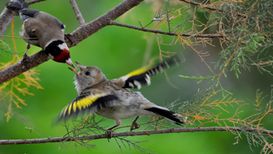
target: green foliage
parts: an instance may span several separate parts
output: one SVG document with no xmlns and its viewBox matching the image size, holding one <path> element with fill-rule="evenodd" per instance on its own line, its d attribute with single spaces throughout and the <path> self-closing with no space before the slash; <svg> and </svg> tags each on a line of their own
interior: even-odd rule
<svg viewBox="0 0 273 154">
<path fill-rule="evenodd" d="M 217 39 L 175 36 L 174 37 L 144 33 L 112 26 L 106 27 L 70 50 L 72 58 L 86 65 L 95 65 L 101 68 L 109 78 L 115 78 L 141 66 L 154 58 L 163 58 L 175 52 L 181 51 L 186 61 L 176 70 L 168 70 L 165 75 L 156 76 L 152 80 L 152 85 L 143 89 L 143 94 L 153 102 L 172 108 L 190 119 L 186 126 L 198 127 L 203 126 L 232 126 L 264 128 L 272 129 L 272 88 L 272 67 L 273 63 L 272 46 L 273 19 L 272 14 L 272 1 L 264 0 L 246 0 L 210 1 L 210 4 L 193 7 L 187 4 L 173 0 L 168 1 L 160 0 L 149 0 L 154 5 L 142 4 L 118 19 L 119 22 L 135 25 L 139 25 L 148 28 L 176 33 L 199 34 L 223 34 L 223 38 Z M 50 61 L 37 67 L 39 74 L 32 70 L 6 83 L 0 85 L 1 96 L 6 95 L 8 99 L 1 99 L 0 105 L 5 119 L 1 121 L 1 138 L 32 138 L 52 136 L 74 136 L 103 133 L 105 129 L 113 124 L 112 120 L 89 116 L 73 120 L 65 125 L 57 124 L 52 127 L 51 123 L 63 107 L 73 99 L 76 95 L 73 85 L 73 74 L 63 65 Z M 96 141 L 59 144 L 19 146 L 15 148 L 7 146 L 0 149 L 0 153 L 119 153 L 142 153 L 150 150 L 156 153 L 203 153 L 205 149 L 209 154 L 228 153 L 245 153 L 272 152 L 272 137 L 261 135 L 257 133 L 236 132 L 232 135 L 221 134 L 223 133 L 183 134 L 111 139 L 107 141 Z M 49 0 L 30 6 L 55 15 L 63 21 L 68 29 L 67 33 L 73 31 L 78 25 L 68 2 Z M 86 20 L 94 19 L 120 2 L 119 0 L 94 2 L 88 1 L 78 1 Z M 141 129 L 157 129 L 169 127 L 178 127 L 165 120 L 152 117 L 151 119 L 145 118 L 141 119 Z M 10 46 L 17 46 L 20 53 L 24 52 L 25 42 L 21 39 L 12 40 L 5 36 L 5 41 L 0 40 L 0 52 L 12 52 Z M 15 57 L 7 63 L 1 58 L 1 70 L 19 61 L 20 57 Z M 131 119 L 122 123 L 125 128 L 121 128 L 116 131 L 128 131 Z M 15 34 L 18 34 L 21 24 L 19 20 L 15 20 Z M 213 11 L 206 9 L 207 6 L 223 10 L 221 11 Z M 247 145 L 259 145 L 251 150 Z M 37 48 L 32 47 L 30 52 L 38 52 Z M 16 95 L 11 100 L 8 94 Z M 238 79 L 232 79 L 234 74 Z M 45 89 L 40 92 L 41 86 Z M 8 30 L 6 35 L 11 35 Z M 259 72 L 252 68 L 258 68 Z M 6 123 L 7 118 L 11 121 Z M 266 73 L 268 76 L 259 73 Z M 19 99 L 14 100 L 18 95 Z"/>
<path fill-rule="evenodd" d="M 3 54 L 5 52 L 11 53 L 12 50 L 11 49 L 8 44 L 9 43 L 7 43 L 2 40 L 0 40 L 0 54 Z"/>
<path fill-rule="evenodd" d="M 229 13 L 223 16 L 223 33 L 227 36 L 227 40 L 222 42 L 223 46 L 223 49 L 221 53 L 221 58 L 219 64 L 219 68 L 224 71 L 229 70 L 235 73 L 235 74 L 238 79 L 241 73 L 241 69 L 249 70 L 254 63 L 262 60 L 264 62 L 272 60 L 268 54 L 264 56 L 263 52 L 267 51 L 272 49 L 273 36 L 272 29 L 273 24 L 269 22 L 273 20 L 273 15 L 269 10 L 273 8 L 273 1 L 263 1 L 250 0 L 239 3 L 235 3 L 230 5 L 223 5 L 223 9 Z M 272 74 L 271 72 L 266 69 L 261 70 L 267 73 Z"/>
</svg>

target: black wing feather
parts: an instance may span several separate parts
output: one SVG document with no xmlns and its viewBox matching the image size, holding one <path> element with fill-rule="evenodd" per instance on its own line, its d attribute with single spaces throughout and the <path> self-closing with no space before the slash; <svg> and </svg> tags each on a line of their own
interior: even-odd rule
<svg viewBox="0 0 273 154">
<path fill-rule="evenodd" d="M 61 112 L 59 116 L 58 121 L 65 120 L 66 120 L 74 116 L 76 116 L 81 113 L 84 113 L 88 111 L 92 112 L 96 112 L 96 111 L 106 107 L 108 104 L 109 106 L 111 102 L 115 100 L 118 100 L 118 97 L 114 95 L 108 95 L 100 97 L 94 101 L 95 102 L 90 103 L 90 105 L 85 108 L 80 108 L 77 106 L 77 102 L 89 96 L 83 95 L 82 97 L 81 95 L 76 98 Z M 72 109 L 74 106 L 75 105 L 76 105 L 75 110 Z M 71 108 L 70 110 L 69 107 Z"/>
<path fill-rule="evenodd" d="M 139 85 L 148 85 L 150 81 L 150 77 L 155 75 L 161 72 L 165 69 L 169 68 L 169 67 L 179 63 L 181 61 L 177 54 L 174 56 L 169 58 L 162 62 L 158 64 L 153 67 L 149 68 L 147 68 L 147 71 L 143 72 L 140 74 L 128 77 L 124 82 L 125 82 L 123 88 L 139 88 Z"/>
</svg>

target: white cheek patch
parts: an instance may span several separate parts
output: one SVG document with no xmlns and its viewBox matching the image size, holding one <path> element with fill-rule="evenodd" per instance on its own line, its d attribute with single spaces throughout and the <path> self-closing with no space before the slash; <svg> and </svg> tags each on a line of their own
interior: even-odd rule
<svg viewBox="0 0 273 154">
<path fill-rule="evenodd" d="M 58 47 L 62 50 L 68 50 L 69 52 L 69 49 L 66 43 L 61 43 L 63 44 L 59 44 Z"/>
</svg>

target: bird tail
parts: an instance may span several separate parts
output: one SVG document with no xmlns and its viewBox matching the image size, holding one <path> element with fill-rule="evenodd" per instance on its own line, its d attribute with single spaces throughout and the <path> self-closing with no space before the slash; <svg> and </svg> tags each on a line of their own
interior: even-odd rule
<svg viewBox="0 0 273 154">
<path fill-rule="evenodd" d="M 174 121 L 175 123 L 180 125 L 185 123 L 185 121 L 181 115 L 176 113 L 172 111 L 170 111 L 167 109 L 159 107 L 152 107 L 144 109 L 146 110 L 156 114 L 164 117 L 169 119 L 170 120 Z"/>
<path fill-rule="evenodd" d="M 23 1 L 25 0 L 11 0 L 13 1 L 9 1 L 6 5 L 7 8 L 13 11 L 18 12 L 25 8 L 28 8 L 28 4 L 25 2 Z"/>
<path fill-rule="evenodd" d="M 24 0 L 15 0 L 8 2 L 6 5 L 7 8 L 19 14 L 21 19 L 24 21 L 25 20 L 29 18 L 29 17 L 33 17 L 37 14 L 38 14 L 39 11 L 33 9 L 29 9 L 28 6 L 28 5 Z"/>
</svg>

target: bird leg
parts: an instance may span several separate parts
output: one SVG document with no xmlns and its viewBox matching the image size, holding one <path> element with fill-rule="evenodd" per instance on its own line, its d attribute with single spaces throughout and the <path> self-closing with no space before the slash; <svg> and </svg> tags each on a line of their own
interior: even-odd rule
<svg viewBox="0 0 273 154">
<path fill-rule="evenodd" d="M 130 131 L 132 131 L 139 128 L 140 126 L 137 122 L 137 121 L 139 117 L 138 115 L 133 121 L 131 125 Z"/>
<path fill-rule="evenodd" d="M 112 138 L 112 135 L 113 129 L 121 125 L 121 120 L 120 119 L 116 119 L 116 124 L 115 125 L 111 127 L 106 130 L 106 135 L 107 133 L 108 138 Z"/>
<path fill-rule="evenodd" d="M 23 61 L 27 60 L 29 57 L 27 54 L 28 50 L 29 50 L 31 46 L 28 42 L 26 50 L 24 53 L 22 60 Z"/>
</svg>

